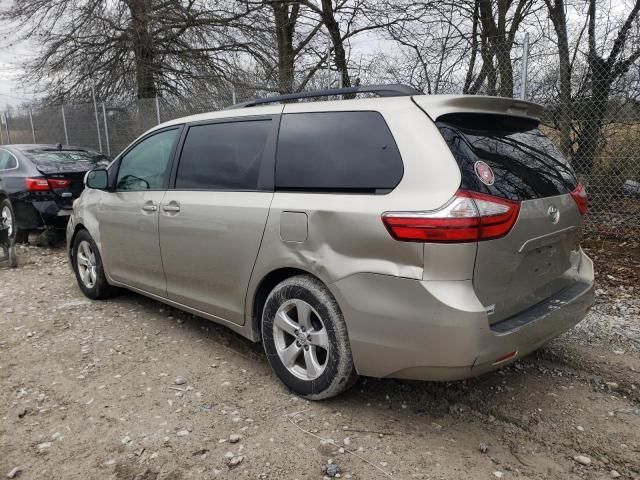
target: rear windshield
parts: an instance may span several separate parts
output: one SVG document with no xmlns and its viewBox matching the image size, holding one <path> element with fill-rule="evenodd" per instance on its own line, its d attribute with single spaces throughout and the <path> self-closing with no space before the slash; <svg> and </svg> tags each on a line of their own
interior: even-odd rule
<svg viewBox="0 0 640 480">
<path fill-rule="evenodd" d="M 37 165 L 58 165 L 63 164 L 88 163 L 97 166 L 107 166 L 110 160 L 105 156 L 99 153 L 95 152 L 80 150 L 63 150 L 36 149 L 23 152 L 31 161 Z"/>
<path fill-rule="evenodd" d="M 462 175 L 462 188 L 494 195 L 513 200 L 525 200 L 565 194 L 574 189 L 577 183 L 576 177 L 568 163 L 550 139 L 538 129 L 538 123 L 534 120 L 498 115 L 472 114 L 450 114 L 440 117 L 436 123 L 460 167 Z M 478 162 L 483 162 L 491 168 L 494 177 L 489 181 L 481 181 L 478 173 Z"/>
</svg>

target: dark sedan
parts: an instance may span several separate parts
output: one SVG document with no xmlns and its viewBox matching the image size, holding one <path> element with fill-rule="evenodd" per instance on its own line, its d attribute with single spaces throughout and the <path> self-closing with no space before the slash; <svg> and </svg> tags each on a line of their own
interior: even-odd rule
<svg viewBox="0 0 640 480">
<path fill-rule="evenodd" d="M 25 144 L 23 145 L 0 145 L 0 220 L 8 230 L 9 236 L 20 242 L 25 242 L 30 231 L 47 229 L 47 227 L 64 228 L 71 212 L 74 199 L 80 195 L 84 187 L 84 176 L 87 171 L 100 166 L 107 166 L 110 160 L 100 153 L 79 147 L 58 145 Z"/>
</svg>

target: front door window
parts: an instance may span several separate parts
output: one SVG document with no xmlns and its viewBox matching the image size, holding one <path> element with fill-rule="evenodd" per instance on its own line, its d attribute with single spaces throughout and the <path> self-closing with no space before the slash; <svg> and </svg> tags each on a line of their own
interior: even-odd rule
<svg viewBox="0 0 640 480">
<path fill-rule="evenodd" d="M 171 155 L 176 138 L 178 134 L 178 128 L 161 132 L 147 138 L 135 146 L 122 158 L 118 172 L 116 188 L 121 191 L 165 190 L 171 167 Z"/>
</svg>

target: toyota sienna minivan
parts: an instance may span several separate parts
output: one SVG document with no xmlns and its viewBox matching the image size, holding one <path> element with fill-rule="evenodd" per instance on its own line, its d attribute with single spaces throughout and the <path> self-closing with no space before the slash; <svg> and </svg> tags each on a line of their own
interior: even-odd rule
<svg viewBox="0 0 640 480">
<path fill-rule="evenodd" d="M 81 290 L 91 299 L 105 299 L 123 287 L 224 325 L 264 347 L 269 363 L 280 380 L 293 391 L 310 399 L 330 398 L 349 388 L 359 375 L 429 380 L 458 380 L 488 372 L 532 352 L 580 321 L 593 303 L 593 265 L 580 246 L 581 223 L 587 207 L 587 194 L 564 157 L 538 126 L 542 107 L 519 100 L 489 97 L 424 95 L 408 87 L 389 85 L 323 91 L 259 99 L 231 109 L 173 120 L 144 133 L 108 166 L 87 173 L 85 191 L 77 201 L 67 229 L 70 260 Z M 331 101 L 297 101 L 332 95 Z M 338 99 L 366 92 L 370 98 Z"/>
</svg>

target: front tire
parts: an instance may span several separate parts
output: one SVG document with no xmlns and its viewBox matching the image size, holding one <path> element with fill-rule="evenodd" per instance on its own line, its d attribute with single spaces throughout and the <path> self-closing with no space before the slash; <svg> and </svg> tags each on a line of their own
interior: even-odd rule
<svg viewBox="0 0 640 480">
<path fill-rule="evenodd" d="M 336 396 L 350 388 L 358 380 L 353 361 L 345 322 L 337 303 L 327 288 L 317 279 L 309 275 L 300 275 L 285 280 L 276 286 L 266 300 L 262 318 L 262 335 L 264 347 L 271 367 L 282 382 L 294 392 L 311 400 L 319 400 Z"/>
<path fill-rule="evenodd" d="M 105 275 L 101 257 L 98 249 L 90 234 L 85 230 L 81 230 L 75 235 L 73 246 L 72 266 L 80 289 L 88 298 L 96 300 L 109 298 L 118 294 L 119 289 L 110 285 L 107 280 Z"/>
</svg>

